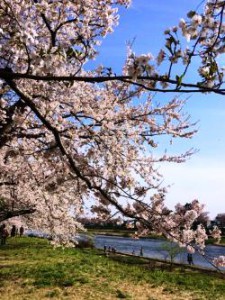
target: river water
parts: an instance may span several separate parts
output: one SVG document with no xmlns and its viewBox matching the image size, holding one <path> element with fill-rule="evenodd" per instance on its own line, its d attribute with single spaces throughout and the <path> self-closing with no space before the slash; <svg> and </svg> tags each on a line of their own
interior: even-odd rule
<svg viewBox="0 0 225 300">
<path fill-rule="evenodd" d="M 140 239 L 134 239 L 126 237 L 107 236 L 101 235 L 96 235 L 94 238 L 94 243 L 96 248 L 103 249 L 104 246 L 109 247 L 113 247 L 119 252 L 125 253 L 129 254 L 140 255 L 140 249 L 143 248 L 143 256 L 146 257 L 165 260 L 169 259 L 168 255 L 170 251 L 170 243 L 164 240 L 158 239 L 146 239 L 148 238 Z M 205 256 L 209 259 L 221 255 L 225 255 L 225 247 L 221 246 L 207 245 L 205 249 Z M 198 253 L 193 253 L 193 259 L 194 265 L 206 268 L 212 269 L 213 267 L 203 256 Z M 183 251 L 177 254 L 174 260 L 175 262 L 187 264 L 187 253 L 184 248 Z M 225 270 L 225 268 L 221 268 L 221 270 Z"/>
</svg>

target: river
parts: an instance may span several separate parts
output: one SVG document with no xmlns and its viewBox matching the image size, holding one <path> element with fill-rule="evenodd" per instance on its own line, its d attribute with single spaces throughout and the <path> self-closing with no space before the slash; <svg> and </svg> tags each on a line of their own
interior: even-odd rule
<svg viewBox="0 0 225 300">
<path fill-rule="evenodd" d="M 142 239 L 134 239 L 126 237 L 109 236 L 99 235 L 94 236 L 94 243 L 96 248 L 103 249 L 104 246 L 109 247 L 113 247 L 119 252 L 130 254 L 138 255 L 139 257 L 141 246 L 143 250 L 143 257 L 153 258 L 158 259 L 166 260 L 170 251 L 170 243 L 164 240 L 158 239 L 150 239 L 146 238 Z M 207 245 L 205 249 L 205 255 L 208 259 L 221 255 L 225 255 L 225 247 L 212 245 Z M 193 259 L 194 265 L 206 268 L 212 269 L 213 267 L 203 256 L 198 253 L 193 253 Z M 174 260 L 175 262 L 187 264 L 187 253 L 184 248 L 183 251 L 177 254 Z M 225 270 L 225 268 L 221 268 L 221 270 Z"/>
</svg>

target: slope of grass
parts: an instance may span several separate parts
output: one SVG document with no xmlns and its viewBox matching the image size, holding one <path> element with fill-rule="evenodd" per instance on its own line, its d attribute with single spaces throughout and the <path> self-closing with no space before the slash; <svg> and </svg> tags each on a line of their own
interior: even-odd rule
<svg viewBox="0 0 225 300">
<path fill-rule="evenodd" d="M 182 274 L 179 269 L 174 269 L 173 272 L 157 268 L 152 268 L 141 260 L 132 258 L 114 257 L 105 257 L 99 250 L 91 249 L 53 249 L 47 240 L 42 239 L 25 237 L 21 238 L 16 237 L 8 239 L 8 244 L 0 247 L 0 299 L 4 300 L 39 299 L 93 299 L 97 300 L 106 299 L 138 299 L 142 300 L 179 299 L 225 299 L 225 280 L 216 275 L 204 274 L 197 271 L 189 270 Z"/>
</svg>

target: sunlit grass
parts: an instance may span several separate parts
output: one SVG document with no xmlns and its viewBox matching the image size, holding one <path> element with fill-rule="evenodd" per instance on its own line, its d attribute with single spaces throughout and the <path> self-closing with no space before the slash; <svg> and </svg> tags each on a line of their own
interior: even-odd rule
<svg viewBox="0 0 225 300">
<path fill-rule="evenodd" d="M 47 240 L 35 238 L 9 238 L 8 245 L 0 247 L 0 299 L 4 300 L 17 299 L 84 299 L 145 299 L 215 299 L 225 299 L 225 279 L 219 277 L 215 275 L 205 274 L 192 270 L 188 270 L 181 272 L 178 268 L 171 271 L 161 268 L 150 266 L 144 259 L 117 257 L 105 257 L 100 250 L 92 249 L 53 249 Z"/>
</svg>

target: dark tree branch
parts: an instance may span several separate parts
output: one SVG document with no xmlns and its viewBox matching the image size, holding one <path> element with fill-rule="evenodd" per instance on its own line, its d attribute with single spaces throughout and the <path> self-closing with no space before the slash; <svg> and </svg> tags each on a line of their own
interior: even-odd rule
<svg viewBox="0 0 225 300">
<path fill-rule="evenodd" d="M 225 89 L 219 88 L 221 87 L 215 88 L 209 88 L 202 85 L 189 83 L 180 83 L 177 89 L 178 81 L 176 80 L 165 78 L 165 76 L 141 76 L 137 77 L 137 81 L 133 80 L 132 76 L 96 76 L 98 77 L 90 76 L 65 76 L 43 75 L 36 75 L 20 73 L 14 73 L 7 69 L 0 68 L 0 76 L 3 80 L 26 79 L 34 80 L 39 81 L 53 81 L 58 82 L 62 81 L 73 82 L 101 83 L 109 81 L 119 81 L 131 84 L 138 86 L 145 89 L 150 91 L 166 93 L 171 92 L 176 93 L 174 92 L 181 93 L 181 92 L 188 93 L 198 93 L 211 92 L 224 95 L 225 93 Z M 148 81 L 162 82 L 171 84 L 177 86 L 172 89 L 163 89 L 151 87 L 150 88 L 147 84 Z M 140 82 L 144 80 L 145 82 Z M 183 89 L 179 88 L 182 87 Z"/>
<path fill-rule="evenodd" d="M 6 144 L 7 142 L 11 137 L 9 133 L 11 133 L 15 128 L 13 127 L 15 127 L 13 119 L 13 117 L 15 113 L 15 111 L 19 111 L 22 113 L 24 109 L 26 106 L 26 104 L 20 100 L 18 100 L 18 101 L 7 109 L 6 114 L 7 116 L 5 121 L 6 121 L 0 128 L 0 148 Z"/>
<path fill-rule="evenodd" d="M 21 209 L 10 211 L 8 210 L 0 211 L 0 222 L 1 222 L 14 217 L 23 215 L 35 213 L 34 212 L 37 210 L 33 208 L 28 208 L 26 209 Z"/>
</svg>

